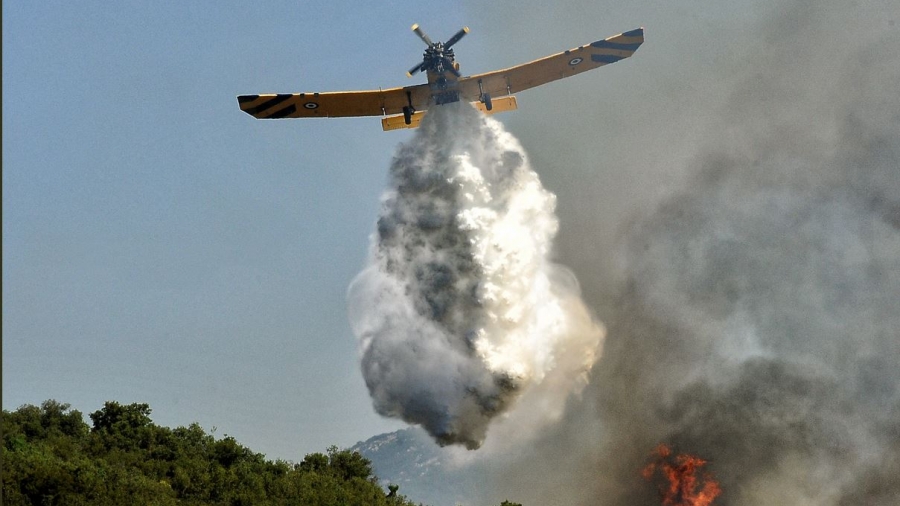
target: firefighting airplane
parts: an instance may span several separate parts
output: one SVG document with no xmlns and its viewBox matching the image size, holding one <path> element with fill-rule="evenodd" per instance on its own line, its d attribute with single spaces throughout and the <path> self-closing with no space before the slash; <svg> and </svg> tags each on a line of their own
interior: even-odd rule
<svg viewBox="0 0 900 506">
<path fill-rule="evenodd" d="M 241 110 L 259 119 L 332 117 L 382 116 L 383 131 L 417 127 L 428 107 L 466 100 L 487 114 L 517 109 L 514 93 L 570 76 L 630 57 L 644 41 L 643 27 L 520 65 L 501 70 L 463 77 L 454 58 L 453 46 L 470 31 L 466 26 L 445 42 L 434 42 L 415 24 L 411 28 L 427 45 L 422 62 L 410 69 L 407 76 L 425 70 L 428 80 L 426 84 L 377 90 L 305 93 L 241 95 L 237 97 Z"/>
</svg>

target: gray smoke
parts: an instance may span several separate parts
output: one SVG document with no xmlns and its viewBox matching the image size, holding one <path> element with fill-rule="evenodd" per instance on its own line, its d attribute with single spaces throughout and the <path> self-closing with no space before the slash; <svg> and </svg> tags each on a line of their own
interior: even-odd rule
<svg viewBox="0 0 900 506">
<path fill-rule="evenodd" d="M 472 450 L 482 446 L 490 420 L 510 409 L 517 397 L 536 388 L 542 395 L 528 397 L 543 406 L 544 417 L 558 416 L 568 395 L 586 385 L 586 374 L 599 356 L 604 331 L 580 301 L 578 284 L 571 272 L 549 260 L 557 227 L 554 195 L 543 188 L 519 143 L 497 123 L 464 103 L 430 110 L 413 139 L 400 146 L 390 168 L 390 179 L 373 239 L 370 264 L 352 283 L 348 296 L 350 320 L 360 342 L 362 371 L 378 413 L 424 427 L 440 445 L 461 444 Z"/>
<path fill-rule="evenodd" d="M 690 167 L 666 166 L 667 157 L 659 156 L 660 170 L 694 174 L 645 213 L 622 225 L 619 291 L 608 300 L 592 285 L 609 276 L 583 266 L 608 264 L 609 250 L 574 249 L 572 262 L 594 307 L 608 307 L 609 334 L 582 402 L 572 405 L 561 422 L 541 440 L 505 460 L 484 500 L 512 499 L 537 504 L 659 505 L 657 490 L 639 475 L 659 442 L 706 459 L 723 487 L 716 505 L 900 505 L 900 32 L 900 4 L 876 1 L 868 3 L 796 2 L 766 17 L 728 56 L 734 63 L 717 67 L 723 70 L 710 96 L 726 98 L 695 110 L 693 124 L 705 125 Z M 639 139 L 655 153 L 665 132 Z M 647 52 L 653 42 L 648 28 Z"/>
<path fill-rule="evenodd" d="M 689 191 L 672 198 L 638 226 L 627 247 L 630 277 L 598 374 L 598 415 L 605 425 L 602 451 L 597 457 L 597 495 L 610 504 L 655 504 L 653 493 L 635 475 L 651 446 L 661 441 L 711 460 L 725 492 L 717 504 L 898 504 L 897 460 L 900 442 L 900 236 L 897 219 L 900 197 L 847 182 L 819 185 L 770 179 L 785 161 L 778 155 L 751 162 L 712 158 Z M 830 179 L 828 171 L 845 163 L 854 177 L 900 184 L 897 146 L 881 141 L 870 147 L 885 165 L 847 162 L 842 156 L 813 168 L 796 159 L 794 169 L 817 171 L 821 180 Z"/>
</svg>

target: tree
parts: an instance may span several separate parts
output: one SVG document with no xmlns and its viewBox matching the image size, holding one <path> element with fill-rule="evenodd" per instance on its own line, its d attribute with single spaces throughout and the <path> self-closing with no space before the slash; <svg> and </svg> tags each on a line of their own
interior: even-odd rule
<svg viewBox="0 0 900 506">
<path fill-rule="evenodd" d="M 328 447 L 329 465 L 330 469 L 342 480 L 350 480 L 354 478 L 369 479 L 373 472 L 370 461 L 357 452 L 352 452 L 345 450 L 340 450 L 335 446 Z"/>
<path fill-rule="evenodd" d="M 302 471 L 314 473 L 322 473 L 327 471 L 329 460 L 327 455 L 320 453 L 315 453 L 311 454 L 307 454 L 304 459 L 300 464 L 299 467 Z"/>
<path fill-rule="evenodd" d="M 148 404 L 124 405 L 111 401 L 89 416 L 94 425 L 90 429 L 78 411 L 70 409 L 69 405 L 50 400 L 37 407 L 24 405 L 14 412 L 3 411 L 0 426 L 3 435 L 2 458 L 2 505 L 18 506 L 33 504 L 114 506 L 122 504 L 152 504 L 160 506 L 241 505 L 282 505 L 295 504 L 381 506 L 414 506 L 392 486 L 386 495 L 372 473 L 371 463 L 359 454 L 332 446 L 324 453 L 308 454 L 299 465 L 283 461 L 272 462 L 228 436 L 218 440 L 196 424 L 171 429 L 153 424 Z"/>
<path fill-rule="evenodd" d="M 148 404 L 141 404 L 135 403 L 125 406 L 121 405 L 117 402 L 113 401 L 107 401 L 102 409 L 90 414 L 90 417 L 93 422 L 93 431 L 99 431 L 118 432 L 133 431 L 150 425 L 152 421 L 149 417 L 151 410 Z"/>
</svg>

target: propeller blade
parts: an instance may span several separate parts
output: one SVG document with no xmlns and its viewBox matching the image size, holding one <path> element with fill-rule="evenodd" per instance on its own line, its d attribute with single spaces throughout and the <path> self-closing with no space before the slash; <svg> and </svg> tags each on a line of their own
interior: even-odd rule
<svg viewBox="0 0 900 506">
<path fill-rule="evenodd" d="M 447 58 L 443 58 L 442 60 L 445 70 L 450 72 L 452 73 L 457 77 L 461 77 L 461 73 L 455 69 L 453 62 Z"/>
<path fill-rule="evenodd" d="M 415 24 L 410 28 L 430 47 L 433 43 L 431 39 L 421 30 L 418 24 Z"/>
<path fill-rule="evenodd" d="M 469 27 L 464 27 L 459 31 L 444 44 L 444 49 L 448 49 L 456 43 L 466 35 L 469 31 Z"/>
<path fill-rule="evenodd" d="M 426 63 L 423 61 L 408 71 L 407 74 L 408 77 L 412 77 L 412 75 L 420 71 L 424 70 Z"/>
</svg>

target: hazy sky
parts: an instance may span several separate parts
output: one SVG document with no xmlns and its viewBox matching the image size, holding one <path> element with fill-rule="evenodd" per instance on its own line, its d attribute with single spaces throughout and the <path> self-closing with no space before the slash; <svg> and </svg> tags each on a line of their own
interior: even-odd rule
<svg viewBox="0 0 900 506">
<path fill-rule="evenodd" d="M 578 9 L 547 6 L 519 12 L 514 5 L 426 1 L 410 2 L 194 2 L 188 3 L 14 2 L 3 2 L 3 409 L 53 398 L 88 413 L 109 400 L 150 403 L 156 423 L 173 426 L 199 422 L 270 456 L 298 460 L 331 444 L 343 446 L 404 425 L 375 416 L 358 367 L 356 345 L 346 318 L 345 292 L 364 262 L 391 156 L 408 132 L 382 133 L 378 118 L 260 122 L 238 110 L 237 94 L 365 89 L 419 83 L 404 76 L 425 47 L 408 28 L 417 21 L 433 39 L 446 39 L 466 24 L 473 30 L 455 49 L 465 75 L 509 66 L 645 25 L 647 42 L 632 59 L 518 95 L 520 110 L 499 116 L 521 140 L 548 188 L 559 195 L 562 260 L 582 272 L 585 247 L 611 248 L 626 217 L 679 180 L 681 174 L 661 172 L 657 156 L 686 157 L 695 124 L 677 122 L 679 109 L 708 106 L 724 97 L 706 94 L 719 75 L 740 64 L 729 59 L 732 32 L 749 29 L 775 2 L 597 2 Z M 596 130 L 596 141 L 585 143 L 564 133 L 573 128 Z M 598 253 L 589 266 L 602 271 L 612 262 Z M 640 145 L 641 136 L 652 130 L 654 145 Z M 554 167 L 542 171 L 552 152 Z"/>
</svg>

